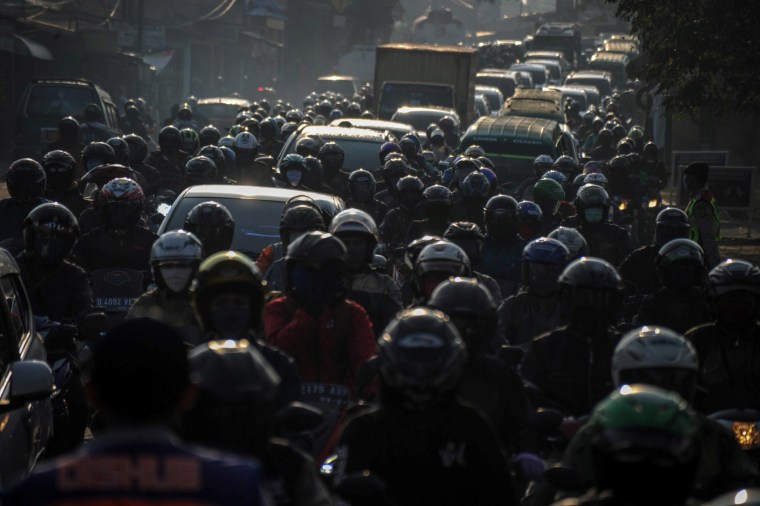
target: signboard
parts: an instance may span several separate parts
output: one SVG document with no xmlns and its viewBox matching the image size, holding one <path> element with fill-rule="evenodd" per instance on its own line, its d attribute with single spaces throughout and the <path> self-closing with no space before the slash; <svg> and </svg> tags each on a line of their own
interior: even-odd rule
<svg viewBox="0 0 760 506">
<path fill-rule="evenodd" d="M 733 211 L 751 211 L 752 205 L 752 192 L 756 168 L 752 167 L 711 167 L 708 179 L 708 187 L 715 197 L 719 209 Z M 681 184 L 679 188 L 679 206 L 683 208 L 688 204 L 689 196 Z M 683 167 L 679 167 L 677 173 L 680 181 L 682 177 Z"/>
<path fill-rule="evenodd" d="M 728 165 L 729 161 L 728 151 L 672 151 L 671 165 L 675 177 L 679 174 L 678 167 L 685 167 L 694 162 L 702 162 L 706 163 L 711 167 L 724 167 Z M 673 181 L 673 183 L 680 186 L 680 179 Z"/>
</svg>

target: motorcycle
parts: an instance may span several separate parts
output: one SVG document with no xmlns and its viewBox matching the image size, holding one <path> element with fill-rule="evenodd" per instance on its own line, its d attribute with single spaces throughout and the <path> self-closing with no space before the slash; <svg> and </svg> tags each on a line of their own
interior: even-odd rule
<svg viewBox="0 0 760 506">
<path fill-rule="evenodd" d="M 144 292 L 144 273 L 138 270 L 126 268 L 104 268 L 90 272 L 91 277 L 94 305 L 101 310 L 110 318 L 111 322 L 108 328 L 122 321 L 134 302 Z"/>
</svg>

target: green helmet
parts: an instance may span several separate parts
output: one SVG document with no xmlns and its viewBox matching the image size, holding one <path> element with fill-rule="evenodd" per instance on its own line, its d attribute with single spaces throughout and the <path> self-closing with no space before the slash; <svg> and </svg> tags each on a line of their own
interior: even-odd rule
<svg viewBox="0 0 760 506">
<path fill-rule="evenodd" d="M 180 131 L 180 149 L 186 153 L 194 155 L 200 146 L 200 142 L 199 137 L 196 131 L 190 128 L 185 128 Z"/>
<path fill-rule="evenodd" d="M 533 195 L 534 200 L 553 201 L 558 202 L 564 200 L 565 196 L 565 192 L 561 185 L 553 179 L 545 178 L 536 182 L 534 186 Z"/>
<path fill-rule="evenodd" d="M 676 393 L 647 385 L 624 385 L 598 404 L 594 409 L 589 420 L 589 427 L 595 435 L 595 448 L 605 454 L 614 454 L 631 450 L 648 450 L 669 455 L 681 462 L 687 461 L 693 454 L 695 439 L 699 430 L 699 418 L 686 401 Z"/>
</svg>

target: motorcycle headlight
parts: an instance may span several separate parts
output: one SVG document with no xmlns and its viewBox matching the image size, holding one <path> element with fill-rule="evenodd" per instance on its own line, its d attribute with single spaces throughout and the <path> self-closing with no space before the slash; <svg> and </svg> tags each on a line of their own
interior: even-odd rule
<svg viewBox="0 0 760 506">
<path fill-rule="evenodd" d="M 655 208 L 658 206 L 658 202 L 657 199 L 650 199 L 648 202 L 648 208 L 653 209 L 651 208 Z"/>
<path fill-rule="evenodd" d="M 618 207 L 620 211 L 623 211 L 627 209 L 628 205 L 628 201 L 621 201 Z"/>
<path fill-rule="evenodd" d="M 753 422 L 732 422 L 732 431 L 736 440 L 743 450 L 751 450 L 760 447 L 760 430 L 758 430 L 758 426 Z"/>
</svg>

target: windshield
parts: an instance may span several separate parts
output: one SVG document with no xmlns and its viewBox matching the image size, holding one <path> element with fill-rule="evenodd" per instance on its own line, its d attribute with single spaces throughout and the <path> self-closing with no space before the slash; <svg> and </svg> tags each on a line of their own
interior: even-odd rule
<svg viewBox="0 0 760 506">
<path fill-rule="evenodd" d="M 164 231 L 179 229 L 183 227 L 186 216 L 193 207 L 199 203 L 213 200 L 225 206 L 235 218 L 235 231 L 232 249 L 251 255 L 255 259 L 264 247 L 280 240 L 279 235 L 279 226 L 280 216 L 285 203 L 281 201 L 260 200 L 247 198 L 223 197 L 187 197 L 180 200 L 171 214 Z"/>
<path fill-rule="evenodd" d="M 487 102 L 489 107 L 493 111 L 497 111 L 501 108 L 501 104 L 499 98 L 497 94 L 483 92 L 482 95 Z"/>
<path fill-rule="evenodd" d="M 545 67 L 542 65 L 534 69 L 533 67 L 527 68 L 517 66 L 513 66 L 511 70 L 516 70 L 522 72 L 526 72 L 530 74 L 532 78 L 535 87 L 540 87 L 546 84 L 546 72 Z"/>
<path fill-rule="evenodd" d="M 476 76 L 476 84 L 495 87 L 499 89 L 503 95 L 505 99 L 513 95 L 516 87 L 515 82 L 513 79 L 505 77 L 491 76 Z"/>
<path fill-rule="evenodd" d="M 210 104 L 200 104 L 195 107 L 208 118 L 228 120 L 230 124 L 233 124 L 240 108 L 238 105 L 228 104 Z"/>
<path fill-rule="evenodd" d="M 354 95 L 355 91 L 353 82 L 349 80 L 318 80 L 316 84 L 316 93 L 323 93 L 328 92 L 339 93 L 350 98 Z"/>
<path fill-rule="evenodd" d="M 69 116 L 82 117 L 85 107 L 91 103 L 99 103 L 98 99 L 94 90 L 88 87 L 64 85 L 36 85 L 31 90 L 26 105 L 25 114 L 30 117 L 60 117 Z"/>
<path fill-rule="evenodd" d="M 600 97 L 610 96 L 612 93 L 612 89 L 610 83 L 606 79 L 600 78 L 586 78 L 572 77 L 565 82 L 568 84 L 575 84 L 588 85 L 596 87 L 599 91 Z"/>
<path fill-rule="evenodd" d="M 385 83 L 380 96 L 379 115 L 381 119 L 390 119 L 399 108 L 404 106 L 417 107 L 427 107 L 432 106 L 449 108 L 454 109 L 454 95 L 452 86 L 442 85 L 410 83 Z M 396 121 L 412 124 L 418 129 L 416 124 L 409 121 L 394 119 Z"/>
<path fill-rule="evenodd" d="M 345 154 L 344 169 L 352 171 L 361 168 L 371 171 L 376 171 L 379 167 L 379 155 L 380 147 L 384 141 L 370 141 L 349 139 L 331 138 L 324 136 L 320 136 L 321 143 L 335 142 L 343 148 Z M 286 155 L 294 152 L 297 141 L 289 143 Z"/>
<path fill-rule="evenodd" d="M 447 115 L 447 113 L 443 111 L 439 112 L 434 112 L 421 112 L 399 113 L 394 114 L 393 121 L 397 121 L 410 124 L 418 131 L 425 131 L 428 126 L 432 123 L 436 123 L 443 117 Z"/>
</svg>

